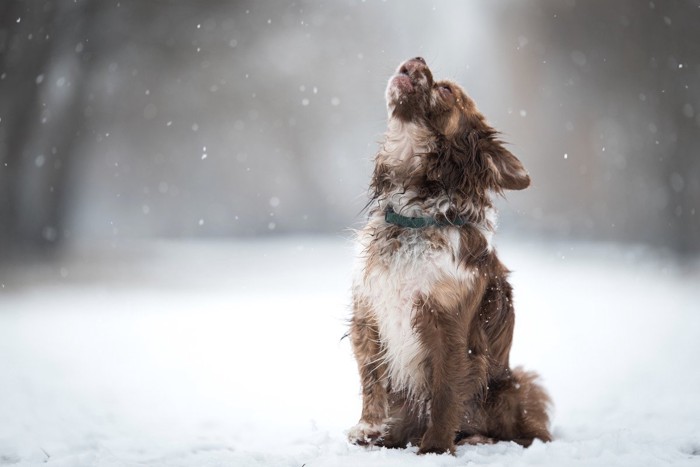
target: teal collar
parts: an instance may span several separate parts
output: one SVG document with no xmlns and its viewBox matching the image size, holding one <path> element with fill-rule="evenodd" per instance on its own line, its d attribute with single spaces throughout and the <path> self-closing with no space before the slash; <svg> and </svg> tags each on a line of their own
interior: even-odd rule
<svg viewBox="0 0 700 467">
<path fill-rule="evenodd" d="M 461 226 L 466 224 L 469 222 L 459 217 L 452 222 L 446 220 L 444 221 L 439 221 L 433 217 L 409 217 L 398 214 L 390 207 L 385 211 L 385 221 L 388 223 L 409 228 L 421 228 L 433 226 L 437 227 L 456 226 Z"/>
</svg>

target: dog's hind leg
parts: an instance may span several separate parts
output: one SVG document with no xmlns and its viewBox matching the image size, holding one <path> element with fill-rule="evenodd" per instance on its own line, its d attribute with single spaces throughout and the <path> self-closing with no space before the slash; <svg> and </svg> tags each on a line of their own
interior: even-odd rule
<svg viewBox="0 0 700 467">
<path fill-rule="evenodd" d="M 550 404 L 550 399 L 546 392 L 536 381 L 537 375 L 532 372 L 526 372 L 519 368 L 515 368 L 510 377 L 502 381 L 492 383 L 483 407 L 485 412 L 483 418 L 486 422 L 486 433 L 491 437 L 501 440 L 510 440 L 527 447 L 536 439 L 546 442 L 553 440 L 548 429 L 549 420 L 548 411 Z"/>
</svg>

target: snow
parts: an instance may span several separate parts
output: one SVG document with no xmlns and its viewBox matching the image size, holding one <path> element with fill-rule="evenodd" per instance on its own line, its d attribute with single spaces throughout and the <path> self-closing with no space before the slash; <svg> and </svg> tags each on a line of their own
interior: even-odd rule
<svg viewBox="0 0 700 467">
<path fill-rule="evenodd" d="M 699 270 L 681 267 L 642 249 L 575 244 L 535 244 L 500 238 L 500 256 L 511 269 L 518 315 L 512 363 L 539 371 L 556 404 L 553 420 L 554 442 L 524 449 L 511 443 L 459 448 L 456 456 L 415 456 L 416 447 L 405 450 L 367 449 L 347 444 L 344 432 L 356 422 L 360 410 L 359 381 L 345 333 L 353 248 L 346 239 L 294 237 L 266 241 L 133 243 L 110 250 L 93 249 L 66 255 L 52 263 L 26 263 L 0 267 L 0 454 L 0 465 L 99 466 L 453 466 L 471 464 L 495 466 L 700 466 L 700 339 L 700 316 L 696 302 Z"/>
</svg>

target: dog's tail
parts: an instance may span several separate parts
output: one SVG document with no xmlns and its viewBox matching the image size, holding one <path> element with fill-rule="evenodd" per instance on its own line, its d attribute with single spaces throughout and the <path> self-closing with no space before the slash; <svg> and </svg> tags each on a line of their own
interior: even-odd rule
<svg viewBox="0 0 700 467">
<path fill-rule="evenodd" d="M 511 440 L 524 446 L 529 446 L 535 438 L 546 442 L 551 441 L 552 437 L 549 431 L 549 417 L 548 413 L 551 406 L 551 399 L 545 390 L 537 381 L 538 377 L 537 373 L 524 371 L 520 366 L 513 370 L 510 378 L 488 392 L 485 408 L 488 413 L 488 432 L 494 434 L 497 438 Z"/>
</svg>

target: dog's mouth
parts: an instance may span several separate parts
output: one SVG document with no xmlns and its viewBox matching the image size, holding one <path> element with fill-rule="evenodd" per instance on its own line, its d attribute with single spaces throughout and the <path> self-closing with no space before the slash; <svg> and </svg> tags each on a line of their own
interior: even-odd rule
<svg viewBox="0 0 700 467">
<path fill-rule="evenodd" d="M 433 84 L 433 79 L 432 74 L 424 59 L 420 57 L 415 57 L 404 62 L 399 66 L 396 72 L 390 79 L 387 88 L 386 98 L 390 110 L 395 110 L 401 106 L 415 107 L 420 102 L 424 101 L 430 90 Z"/>
<path fill-rule="evenodd" d="M 407 73 L 398 73 L 392 77 L 391 85 L 397 88 L 398 91 L 402 94 L 411 93 L 415 91 L 415 87 L 414 83 L 411 78 Z"/>
</svg>

